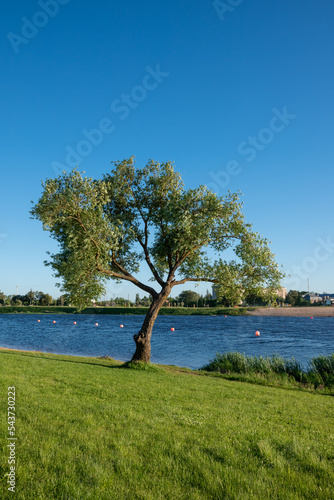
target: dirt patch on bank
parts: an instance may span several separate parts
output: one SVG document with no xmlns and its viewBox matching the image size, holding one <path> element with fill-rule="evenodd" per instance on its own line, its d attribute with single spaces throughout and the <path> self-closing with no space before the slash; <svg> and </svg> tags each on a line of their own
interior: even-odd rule
<svg viewBox="0 0 334 500">
<path fill-rule="evenodd" d="M 334 307 L 330 306 L 319 306 L 315 307 L 271 307 L 259 308 L 253 311 L 248 311 L 247 315 L 259 316 L 263 316 L 300 317 L 334 317 Z"/>
</svg>

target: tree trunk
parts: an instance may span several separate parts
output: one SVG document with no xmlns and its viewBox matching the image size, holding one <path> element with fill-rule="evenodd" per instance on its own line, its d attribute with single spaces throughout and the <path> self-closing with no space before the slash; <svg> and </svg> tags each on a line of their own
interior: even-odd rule
<svg viewBox="0 0 334 500">
<path fill-rule="evenodd" d="M 160 309 L 168 298 L 171 288 L 170 286 L 162 289 L 160 293 L 154 298 L 152 303 L 145 318 L 142 326 L 138 334 L 135 334 L 133 338 L 136 344 L 136 350 L 131 360 L 133 362 L 139 362 L 148 363 L 150 362 L 151 348 L 151 337 L 154 323 L 158 315 Z"/>
</svg>

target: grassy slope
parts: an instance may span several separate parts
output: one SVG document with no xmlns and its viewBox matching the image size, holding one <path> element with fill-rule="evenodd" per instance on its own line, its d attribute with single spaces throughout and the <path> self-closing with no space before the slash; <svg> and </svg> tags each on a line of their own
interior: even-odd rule
<svg viewBox="0 0 334 500">
<path fill-rule="evenodd" d="M 17 397 L 17 493 L 7 493 L 4 475 L 8 470 L 6 441 L 2 439 L 1 468 L 1 498 L 33 499 L 149 499 L 190 499 L 332 499 L 334 479 L 333 459 L 334 398 L 301 391 L 260 386 L 182 372 L 172 367 L 152 367 L 148 370 L 125 368 L 111 360 L 3 351 L 0 355 L 2 406 L 5 412 L 8 386 L 15 386 Z M 7 436 L 4 411 L 0 424 L 1 436 Z"/>
</svg>

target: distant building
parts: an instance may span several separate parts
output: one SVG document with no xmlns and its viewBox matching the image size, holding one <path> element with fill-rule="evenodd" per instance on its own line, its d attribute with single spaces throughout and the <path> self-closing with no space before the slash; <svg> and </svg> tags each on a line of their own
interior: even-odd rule
<svg viewBox="0 0 334 500">
<path fill-rule="evenodd" d="M 277 290 L 276 295 L 280 297 L 281 297 L 284 301 L 287 295 L 287 289 L 283 287 L 281 287 L 281 288 Z"/>
<path fill-rule="evenodd" d="M 323 301 L 323 305 L 330 306 L 334 306 L 334 294 L 333 294 L 324 293 L 319 295 L 321 296 Z"/>
<path fill-rule="evenodd" d="M 311 303 L 312 304 L 316 303 L 323 302 L 323 297 L 319 294 L 311 292 L 303 295 L 302 296 L 303 299 Z"/>
</svg>

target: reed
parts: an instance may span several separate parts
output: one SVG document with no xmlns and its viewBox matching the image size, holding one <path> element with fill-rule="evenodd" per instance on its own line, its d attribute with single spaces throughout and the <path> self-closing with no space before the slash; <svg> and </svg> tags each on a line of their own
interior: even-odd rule
<svg viewBox="0 0 334 500">
<path fill-rule="evenodd" d="M 283 358 L 277 354 L 270 356 L 247 356 L 238 352 L 229 352 L 225 353 L 217 353 L 215 358 L 207 365 L 201 369 L 209 372 L 217 372 L 224 374 L 273 375 L 272 374 L 284 375 L 293 378 L 296 382 L 313 386 L 315 389 L 323 387 L 330 388 L 334 387 L 334 354 L 316 357 L 310 360 L 306 369 L 302 365 L 300 362 L 293 357 L 289 359 Z"/>
</svg>

